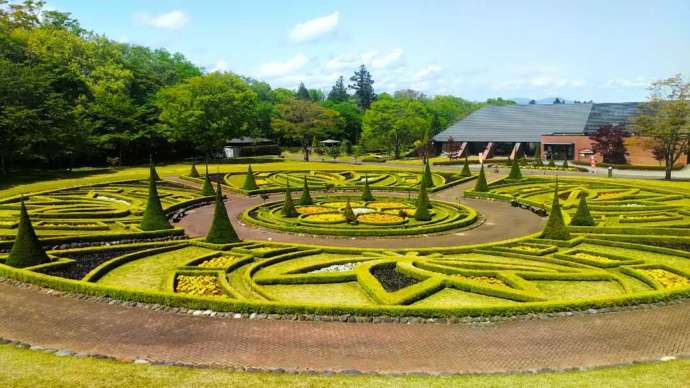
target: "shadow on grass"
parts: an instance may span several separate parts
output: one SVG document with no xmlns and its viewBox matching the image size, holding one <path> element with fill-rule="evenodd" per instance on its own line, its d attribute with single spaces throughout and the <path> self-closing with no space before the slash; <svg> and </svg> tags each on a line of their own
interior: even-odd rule
<svg viewBox="0 0 690 388">
<path fill-rule="evenodd" d="M 12 171 L 7 175 L 0 175 L 0 190 L 9 189 L 19 185 L 29 184 L 45 180 L 60 179 L 72 179 L 96 176 L 115 172 L 115 170 L 108 168 L 87 168 L 69 171 L 65 169 L 57 170 L 20 170 Z"/>
</svg>

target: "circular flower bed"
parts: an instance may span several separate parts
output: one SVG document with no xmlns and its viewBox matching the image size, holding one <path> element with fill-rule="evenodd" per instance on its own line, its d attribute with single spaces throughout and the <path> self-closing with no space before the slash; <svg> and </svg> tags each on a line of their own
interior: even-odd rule
<svg viewBox="0 0 690 388">
<path fill-rule="evenodd" d="M 301 219 L 306 222 L 312 223 L 327 224 L 340 223 L 345 221 L 344 215 L 340 213 L 330 212 L 332 213 L 324 213 L 312 214 L 304 216 Z"/>
<path fill-rule="evenodd" d="M 370 213 L 366 214 L 363 214 L 357 217 L 358 221 L 365 224 L 378 225 L 389 225 L 400 224 L 406 222 L 406 219 L 397 215 L 382 213 Z"/>
<path fill-rule="evenodd" d="M 347 203 L 347 201 L 334 201 L 330 202 L 325 202 L 319 205 L 327 207 L 331 208 L 340 209 L 346 207 Z M 365 207 L 366 203 L 362 201 L 350 201 L 350 206 L 354 208 L 355 207 Z"/>
<path fill-rule="evenodd" d="M 384 210 L 390 209 L 394 209 L 409 208 L 407 204 L 399 202 L 393 202 L 373 201 L 375 202 L 371 202 L 367 203 L 367 207 L 372 208 Z"/>
<path fill-rule="evenodd" d="M 296 208 L 298 213 L 307 215 L 310 214 L 315 214 L 333 212 L 332 208 L 330 208 L 322 206 L 300 206 Z"/>
</svg>

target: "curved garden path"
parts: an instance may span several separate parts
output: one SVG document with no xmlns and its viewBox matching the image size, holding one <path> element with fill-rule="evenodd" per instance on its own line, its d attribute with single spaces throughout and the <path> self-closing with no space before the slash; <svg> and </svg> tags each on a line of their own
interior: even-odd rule
<svg viewBox="0 0 690 388">
<path fill-rule="evenodd" d="M 275 242 L 312 244 L 345 247 L 386 248 L 404 248 L 443 247 L 482 243 L 510 239 L 537 232 L 543 229 L 544 219 L 526 210 L 512 207 L 508 203 L 474 199 L 463 198 L 463 191 L 474 186 L 474 180 L 430 195 L 431 198 L 451 202 L 460 202 L 475 209 L 485 221 L 463 229 L 428 235 L 393 237 L 386 238 L 380 237 L 343 237 L 288 233 L 257 227 L 243 223 L 238 219 L 242 212 L 249 207 L 257 205 L 263 202 L 259 196 L 249 197 L 226 191 L 228 198 L 226 205 L 234 227 L 241 239 L 248 240 L 267 240 Z M 194 237 L 205 236 L 209 230 L 213 214 L 213 205 L 207 205 L 188 212 L 178 225 L 183 228 L 188 235 Z M 405 196 L 406 194 L 373 191 L 375 195 L 398 196 Z M 285 197 L 283 193 L 271 194 L 269 201 L 278 201 Z M 167 178 L 185 184 L 191 183 L 173 178 Z M 315 196 L 321 193 L 313 192 Z M 349 191 L 354 194 L 359 192 Z"/>
<path fill-rule="evenodd" d="M 103 355 L 128 360 L 143 358 L 153 362 L 170 362 L 200 366 L 267 369 L 274 370 L 353 371 L 387 373 L 481 373 L 594 367 L 658 359 L 667 356 L 690 356 L 690 301 L 655 308 L 530 320 L 515 320 L 486 324 L 428 324 L 362 323 L 216 318 L 178 314 L 47 294 L 34 287 L 16 287 L 0 281 L 0 337 L 48 348 Z"/>
</svg>

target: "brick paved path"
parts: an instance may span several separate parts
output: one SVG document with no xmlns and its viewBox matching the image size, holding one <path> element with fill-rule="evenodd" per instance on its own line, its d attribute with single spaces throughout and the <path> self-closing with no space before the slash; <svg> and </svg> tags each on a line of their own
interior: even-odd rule
<svg viewBox="0 0 690 388">
<path fill-rule="evenodd" d="M 0 337 L 56 349 L 95 353 L 125 359 L 143 357 L 152 361 L 169 362 L 221 367 L 248 367 L 268 369 L 335 371 L 356 370 L 367 372 L 396 373 L 408 372 L 451 373 L 508 372 L 547 368 L 556 369 L 600 366 L 658 359 L 665 356 L 690 356 L 690 301 L 657 308 L 536 320 L 518 320 L 487 324 L 399 324 L 345 323 L 198 317 L 49 295 L 34 288 L 19 288 L 0 282 Z"/>
</svg>

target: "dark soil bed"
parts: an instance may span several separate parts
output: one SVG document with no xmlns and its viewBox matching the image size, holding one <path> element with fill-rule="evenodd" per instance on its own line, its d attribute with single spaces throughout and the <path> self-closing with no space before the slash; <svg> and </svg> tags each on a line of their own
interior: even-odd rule
<svg viewBox="0 0 690 388">
<path fill-rule="evenodd" d="M 61 277 L 75 280 L 79 280 L 92 270 L 101 264 L 113 258 L 138 251 L 153 248 L 151 247 L 126 247 L 109 250 L 104 250 L 89 252 L 77 252 L 60 254 L 60 256 L 76 260 L 76 262 L 66 266 L 54 267 L 49 267 L 42 270 L 40 272 L 48 275 Z"/>
<path fill-rule="evenodd" d="M 385 264 L 387 265 L 378 266 L 371 269 L 371 272 L 382 285 L 387 292 L 394 292 L 417 283 L 419 282 L 419 280 L 401 273 L 396 270 L 396 264 Z"/>
</svg>

